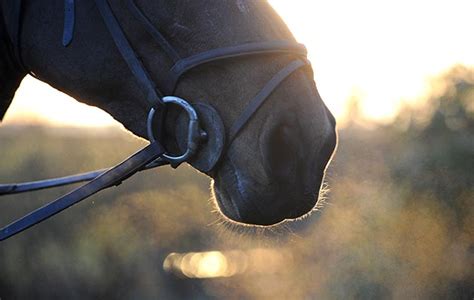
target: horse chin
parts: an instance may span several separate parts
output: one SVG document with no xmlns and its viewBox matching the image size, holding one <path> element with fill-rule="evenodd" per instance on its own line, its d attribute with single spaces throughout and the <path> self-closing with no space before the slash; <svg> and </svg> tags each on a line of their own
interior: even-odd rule
<svg viewBox="0 0 474 300">
<path fill-rule="evenodd" d="M 227 223 L 240 226 L 247 227 L 268 227 L 277 226 L 282 223 L 286 221 L 286 219 L 283 219 L 270 224 L 259 224 L 263 223 L 256 220 L 252 221 L 246 220 L 243 219 L 240 211 L 237 204 L 237 200 L 234 200 L 225 189 L 219 188 L 215 181 L 213 181 L 211 187 L 212 197 L 220 215 L 220 218 Z"/>
<path fill-rule="evenodd" d="M 292 218 L 291 217 L 285 218 L 278 222 L 264 225 L 245 222 L 241 220 L 238 209 L 233 206 L 225 194 L 226 192 L 217 187 L 216 182 L 212 180 L 211 188 L 212 198 L 217 208 L 218 219 L 223 228 L 225 228 L 227 233 L 234 234 L 257 237 L 260 238 L 270 238 L 273 242 L 277 237 L 279 241 L 283 241 L 287 238 L 292 238 L 296 234 L 300 235 L 305 234 L 312 228 L 313 228 L 318 219 L 319 214 L 315 213 L 319 205 L 303 215 Z"/>
</svg>

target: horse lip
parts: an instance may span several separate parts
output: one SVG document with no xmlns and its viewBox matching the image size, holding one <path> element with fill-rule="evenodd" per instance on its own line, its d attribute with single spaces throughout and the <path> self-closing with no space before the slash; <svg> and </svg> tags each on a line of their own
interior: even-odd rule
<svg viewBox="0 0 474 300">
<path fill-rule="evenodd" d="M 226 188 L 220 188 L 217 182 L 217 180 L 215 180 L 214 185 L 215 199 L 217 203 L 219 208 L 221 209 L 223 214 L 227 217 L 233 220 L 237 220 L 241 219 L 241 217 L 238 208 L 235 203 L 231 196 L 229 194 L 225 189 Z"/>
<path fill-rule="evenodd" d="M 290 211 L 287 215 L 287 219 L 290 220 L 294 220 L 303 217 L 307 215 L 312 212 L 315 206 L 315 202 L 313 201 L 304 201 L 303 203 L 294 209 Z M 317 204 L 317 200 L 316 198 L 316 202 Z"/>
<path fill-rule="evenodd" d="M 289 215 L 276 217 L 272 215 L 272 217 L 263 215 L 259 209 L 251 202 L 241 199 L 231 196 L 229 192 L 224 188 L 219 188 L 215 181 L 214 185 L 215 197 L 223 214 L 232 221 L 238 223 L 251 226 L 255 226 L 270 227 L 281 223 L 287 220 L 297 219 Z M 247 203 L 252 203 L 252 205 Z"/>
<path fill-rule="evenodd" d="M 272 225 L 278 222 L 282 221 L 282 219 L 268 221 L 266 222 L 261 221 L 266 219 L 257 205 L 242 195 L 237 191 L 233 194 L 229 192 L 226 188 L 220 188 L 218 184 L 214 185 L 216 199 L 222 209 L 222 212 L 230 219 L 235 222 L 239 223 L 243 223 L 247 225 Z"/>
<path fill-rule="evenodd" d="M 302 226 L 293 224 L 294 222 L 298 223 L 302 219 L 307 219 L 306 216 L 310 215 L 314 208 L 315 200 L 317 204 L 318 199 L 314 200 L 313 198 L 307 199 L 298 207 L 288 211 L 285 215 L 278 218 L 266 218 L 260 215 L 260 211 L 253 211 L 254 215 L 251 219 L 245 218 L 241 215 L 238 204 L 234 201 L 239 201 L 234 197 L 230 196 L 228 191 L 224 188 L 220 188 L 218 184 L 214 181 L 214 196 L 223 214 L 233 222 L 245 225 L 259 227 L 277 227 L 283 224 L 289 223 L 295 226 Z M 309 222 L 305 220 L 304 223 Z"/>
<path fill-rule="evenodd" d="M 319 198 L 319 189 L 307 189 L 307 182 L 298 188 L 299 192 L 284 189 L 279 192 L 275 190 L 269 194 L 268 187 L 266 192 L 253 190 L 256 187 L 246 180 L 235 168 L 231 161 L 223 161 L 215 175 L 213 187 L 215 199 L 222 213 L 230 219 L 239 223 L 267 226 L 278 224 L 286 220 L 294 220 L 305 216 L 313 210 Z M 311 182 L 321 184 L 325 172 L 321 170 L 321 172 L 315 176 Z M 260 204 L 267 203 L 269 211 L 265 211 L 263 206 L 259 208 Z M 292 199 L 280 199 L 279 195 L 286 195 Z M 277 189 L 282 188 L 277 185 L 272 185 L 272 189 Z M 280 213 L 271 213 L 277 211 Z"/>
</svg>

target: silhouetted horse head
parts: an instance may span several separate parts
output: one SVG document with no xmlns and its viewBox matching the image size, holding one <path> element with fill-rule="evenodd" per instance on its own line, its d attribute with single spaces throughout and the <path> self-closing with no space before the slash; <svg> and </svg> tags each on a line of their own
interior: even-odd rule
<svg viewBox="0 0 474 300">
<path fill-rule="evenodd" d="M 310 212 L 316 205 L 325 170 L 336 145 L 335 120 L 322 101 L 316 88 L 310 68 L 306 67 L 298 70 L 279 85 L 229 148 L 217 166 L 207 174 L 213 178 L 213 191 L 217 204 L 224 215 L 235 221 L 249 224 L 270 225 L 284 220 L 297 218 Z M 147 108 L 139 100 L 145 96 L 115 46 L 93 0 L 82 0 L 76 2 L 76 23 L 73 42 L 66 48 L 61 45 L 63 25 L 63 1 L 55 0 L 27 1 L 23 8 L 20 41 L 20 55 L 26 69 L 43 81 L 85 103 L 102 108 L 137 136 L 146 137 L 146 124 Z M 238 0 L 233 1 L 209 0 L 150 1 L 139 0 L 135 2 L 178 52 L 184 57 L 212 49 L 251 42 L 294 39 L 281 19 L 266 2 Z M 272 55 L 232 58 L 202 65 L 185 74 L 177 87 L 175 95 L 188 100 L 209 103 L 219 112 L 227 131 L 248 103 L 270 78 L 293 59 L 294 55 Z M 131 15 L 126 0 L 109 0 L 110 4 L 128 38 L 158 87 L 165 82 L 163 75 L 173 64 L 143 28 Z M 6 110 L 18 83 L 25 74 L 15 63 L 11 42 L 2 23 L 0 46 L 2 53 L 0 60 L 2 85 L 0 110 Z M 8 1 L 2 1 L 2 5 L 3 23 L 8 23 Z M 174 127 L 170 122 L 166 127 Z"/>
</svg>

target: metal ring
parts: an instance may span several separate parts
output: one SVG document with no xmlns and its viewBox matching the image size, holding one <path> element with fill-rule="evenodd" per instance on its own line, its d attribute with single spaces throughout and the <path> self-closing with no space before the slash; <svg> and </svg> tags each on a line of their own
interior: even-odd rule
<svg viewBox="0 0 474 300">
<path fill-rule="evenodd" d="M 186 101 L 178 97 L 172 96 L 167 96 L 162 99 L 164 104 L 173 104 L 178 106 L 185 110 L 189 118 L 187 142 L 187 149 L 183 154 L 175 156 L 164 153 L 162 157 L 168 161 L 173 165 L 178 165 L 185 161 L 193 155 L 196 151 L 198 147 L 200 138 L 200 132 L 198 116 L 194 108 Z M 148 114 L 147 123 L 147 131 L 148 137 L 151 142 L 155 142 L 156 140 L 153 130 L 153 122 L 156 111 L 153 107 Z"/>
</svg>

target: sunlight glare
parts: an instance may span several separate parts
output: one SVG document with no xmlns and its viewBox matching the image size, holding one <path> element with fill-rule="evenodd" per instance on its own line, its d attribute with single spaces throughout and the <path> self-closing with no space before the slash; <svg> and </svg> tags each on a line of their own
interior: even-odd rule
<svg viewBox="0 0 474 300">
<path fill-rule="evenodd" d="M 293 258 L 289 250 L 285 249 L 256 248 L 247 250 L 215 251 L 180 253 L 170 253 L 165 259 L 163 263 L 163 269 L 167 272 L 190 278 L 207 278 L 230 277 L 237 275 L 246 273 L 251 274 L 271 274 L 277 272 L 293 261 Z"/>
<path fill-rule="evenodd" d="M 474 26 L 472 15 L 474 8 L 474 0 L 433 1 L 422 0 L 418 1 L 402 0 L 394 2 L 366 0 L 357 1 L 341 0 L 330 1 L 280 0 L 270 0 L 269 2 L 283 18 L 296 36 L 297 40 L 307 46 L 312 63 L 318 88 L 324 101 L 341 122 L 346 118 L 348 100 L 354 97 L 354 90 L 360 99 L 363 113 L 367 119 L 389 121 L 394 117 L 402 103 L 417 101 L 428 93 L 431 79 L 456 64 L 474 66 L 474 43 L 470 37 L 470 31 Z M 3 123 L 47 123 L 55 125 L 78 126 L 118 126 L 117 122 L 101 110 L 81 104 L 28 76 L 18 92 Z"/>
<path fill-rule="evenodd" d="M 378 120 L 390 119 L 395 115 L 401 103 L 415 101 L 428 93 L 429 82 L 433 77 L 457 64 L 474 66 L 474 43 L 470 38 L 470 28 L 474 28 L 474 20 L 471 15 L 474 10 L 474 2 L 469 0 L 439 1 L 418 1 L 402 0 L 394 2 L 366 0 L 357 1 L 339 0 L 331 1 L 269 0 L 291 28 L 299 42 L 306 44 L 315 73 L 315 78 L 322 98 L 339 119 L 343 117 L 345 106 L 355 90 L 362 96 L 362 110 L 367 117 Z"/>
<path fill-rule="evenodd" d="M 110 115 L 98 108 L 81 103 L 40 81 L 28 76 L 23 81 L 15 96 L 13 103 L 10 107 L 5 117 L 4 122 L 10 124 L 42 124 L 46 123 L 51 125 L 68 126 L 103 127 L 116 126 L 120 126 Z"/>
</svg>

